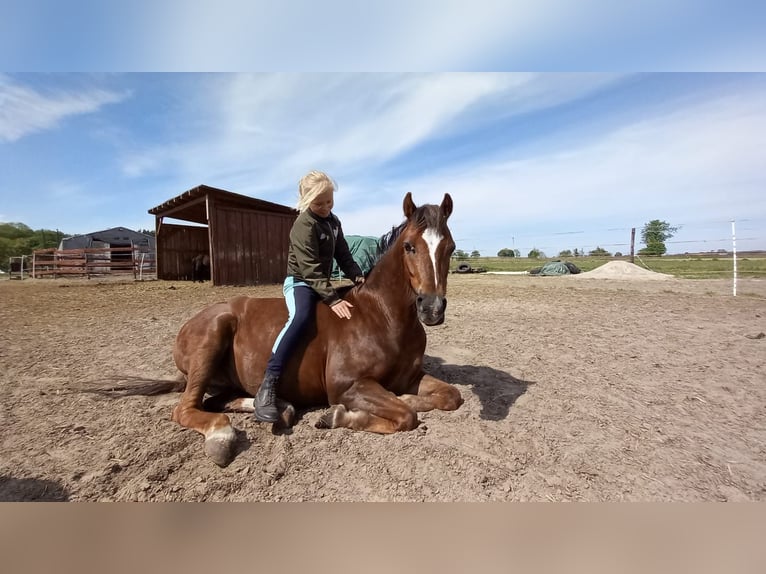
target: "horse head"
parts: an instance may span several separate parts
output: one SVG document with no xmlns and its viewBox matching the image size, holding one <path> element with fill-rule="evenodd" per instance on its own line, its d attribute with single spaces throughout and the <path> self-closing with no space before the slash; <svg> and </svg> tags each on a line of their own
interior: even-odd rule
<svg viewBox="0 0 766 574">
<path fill-rule="evenodd" d="M 450 258 L 456 246 L 446 223 L 454 207 L 450 194 L 445 194 L 441 205 L 424 205 L 418 208 L 413 201 L 410 192 L 404 197 L 403 208 L 407 223 L 400 236 L 398 243 L 402 251 L 404 266 L 409 278 L 410 285 L 416 296 L 415 302 L 419 319 L 427 326 L 443 324 L 446 307 L 446 288 Z"/>
</svg>

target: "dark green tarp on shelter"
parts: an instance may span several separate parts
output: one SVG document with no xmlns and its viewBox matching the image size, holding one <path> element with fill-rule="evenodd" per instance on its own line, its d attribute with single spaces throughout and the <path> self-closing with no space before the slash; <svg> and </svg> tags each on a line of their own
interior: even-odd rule
<svg viewBox="0 0 766 574">
<path fill-rule="evenodd" d="M 378 237 L 373 237 L 353 235 L 344 235 L 352 256 L 362 270 L 365 275 L 369 272 L 375 260 L 377 253 L 379 241 Z M 332 279 L 339 279 L 344 277 L 336 262 L 333 263 Z"/>
</svg>

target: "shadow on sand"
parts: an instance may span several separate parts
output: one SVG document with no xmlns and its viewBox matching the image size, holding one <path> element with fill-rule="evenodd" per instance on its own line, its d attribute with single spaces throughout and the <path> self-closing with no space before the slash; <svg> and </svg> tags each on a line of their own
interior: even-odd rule
<svg viewBox="0 0 766 574">
<path fill-rule="evenodd" d="M 5 476 L 0 476 L 0 502 L 65 502 L 69 500 L 69 493 L 58 483 L 54 481 L 30 478 L 16 478 Z"/>
<path fill-rule="evenodd" d="M 482 419 L 497 421 L 507 417 L 513 404 L 527 389 L 535 381 L 527 381 L 519 379 L 503 371 L 483 366 L 449 364 L 439 357 L 425 355 L 424 360 L 424 368 L 426 372 L 453 385 L 471 385 L 474 392 L 481 402 L 481 410 L 480 415 Z"/>
</svg>

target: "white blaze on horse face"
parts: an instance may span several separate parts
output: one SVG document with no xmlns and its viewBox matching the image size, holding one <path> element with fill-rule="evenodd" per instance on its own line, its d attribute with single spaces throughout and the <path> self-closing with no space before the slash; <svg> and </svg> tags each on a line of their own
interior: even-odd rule
<svg viewBox="0 0 766 574">
<path fill-rule="evenodd" d="M 443 239 L 442 235 L 432 228 L 427 228 L 422 236 L 429 250 L 429 254 L 433 263 L 435 287 L 436 285 L 438 288 L 438 274 L 436 266 L 436 253 L 439 245 Z"/>
</svg>

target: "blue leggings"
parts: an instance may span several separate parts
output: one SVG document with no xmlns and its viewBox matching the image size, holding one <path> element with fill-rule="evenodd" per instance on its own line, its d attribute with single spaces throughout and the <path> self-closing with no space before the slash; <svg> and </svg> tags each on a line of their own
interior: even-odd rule
<svg viewBox="0 0 766 574">
<path fill-rule="evenodd" d="M 277 337 L 272 349 L 272 353 L 266 367 L 266 371 L 278 377 L 281 375 L 284 366 L 306 329 L 312 325 L 315 320 L 315 309 L 320 296 L 308 285 L 300 281 L 295 281 L 293 277 L 286 277 L 283 286 L 283 291 L 289 314 L 288 320 Z"/>
</svg>

